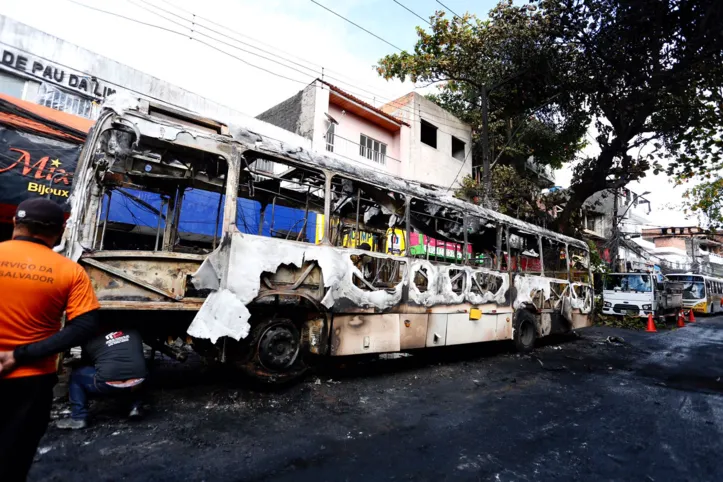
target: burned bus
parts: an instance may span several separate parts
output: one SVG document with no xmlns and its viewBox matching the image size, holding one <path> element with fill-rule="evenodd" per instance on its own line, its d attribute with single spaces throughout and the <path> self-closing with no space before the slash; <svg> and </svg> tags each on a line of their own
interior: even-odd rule
<svg viewBox="0 0 723 482">
<path fill-rule="evenodd" d="M 593 302 L 588 244 L 457 199 L 443 189 L 406 180 L 336 158 L 320 155 L 256 132 L 141 100 L 111 105 L 103 111 L 81 153 L 71 198 L 71 214 L 60 245 L 61 252 L 83 265 L 90 277 L 106 319 L 138 322 L 147 337 L 189 344 L 203 356 L 233 364 L 260 379 L 279 382 L 298 376 L 317 358 L 401 352 L 498 340 L 512 340 L 520 351 L 531 351 L 537 338 L 590 325 Z M 154 220 L 119 229 L 110 213 L 120 198 Z M 188 226 L 194 223 L 206 227 L 206 236 L 194 235 Z"/>
</svg>

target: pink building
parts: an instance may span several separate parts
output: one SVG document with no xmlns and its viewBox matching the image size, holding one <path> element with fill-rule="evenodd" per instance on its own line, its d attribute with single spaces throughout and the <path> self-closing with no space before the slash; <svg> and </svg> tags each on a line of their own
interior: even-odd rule
<svg viewBox="0 0 723 482">
<path fill-rule="evenodd" d="M 324 81 L 318 79 L 294 96 L 260 114 L 257 118 L 309 139 L 313 150 L 354 161 L 405 178 L 446 187 L 459 184 L 464 176 L 472 173 L 471 128 L 437 105 L 416 93 L 409 94 L 378 108 Z"/>
</svg>

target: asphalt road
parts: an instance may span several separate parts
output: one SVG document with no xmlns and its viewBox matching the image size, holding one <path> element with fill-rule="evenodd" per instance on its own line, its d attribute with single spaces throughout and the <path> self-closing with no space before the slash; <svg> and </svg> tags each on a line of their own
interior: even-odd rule
<svg viewBox="0 0 723 482">
<path fill-rule="evenodd" d="M 362 362 L 324 368 L 301 383 L 276 391 L 255 390 L 213 369 L 165 364 L 157 370 L 150 414 L 140 423 L 126 422 L 111 402 L 94 404 L 95 424 L 85 431 L 68 433 L 51 427 L 42 442 L 29 480 L 90 481 L 104 480 L 163 481 L 281 481 L 484 480 L 507 481 L 613 480 L 650 481 L 675 480 L 723 480 L 721 453 L 723 449 L 723 317 L 703 319 L 683 329 L 652 334 L 604 328 L 581 329 L 580 336 L 538 348 L 532 356 L 515 355 L 508 344 L 479 345 L 460 350 L 446 350 L 400 359 Z M 624 344 L 605 341 L 609 335 L 624 337 Z"/>
</svg>

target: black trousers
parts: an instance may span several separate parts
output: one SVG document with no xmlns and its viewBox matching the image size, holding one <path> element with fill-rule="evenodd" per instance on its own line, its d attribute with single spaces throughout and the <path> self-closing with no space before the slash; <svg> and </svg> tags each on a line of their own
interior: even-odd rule
<svg viewBox="0 0 723 482">
<path fill-rule="evenodd" d="M 54 373 L 47 375 L 33 376 L 5 379 L 0 379 L 0 481 L 5 482 L 25 481 L 36 453 L 37 447 L 46 430 L 50 418 L 53 396 L 53 387 L 57 381 L 57 377 Z"/>
</svg>

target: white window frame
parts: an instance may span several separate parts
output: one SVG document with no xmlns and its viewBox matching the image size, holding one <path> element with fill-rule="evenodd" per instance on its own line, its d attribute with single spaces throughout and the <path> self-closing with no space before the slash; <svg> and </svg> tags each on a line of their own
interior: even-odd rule
<svg viewBox="0 0 723 482">
<path fill-rule="evenodd" d="M 379 164 L 386 165 L 387 144 L 370 137 L 364 134 L 360 134 L 360 150 L 359 155 Z"/>
</svg>

